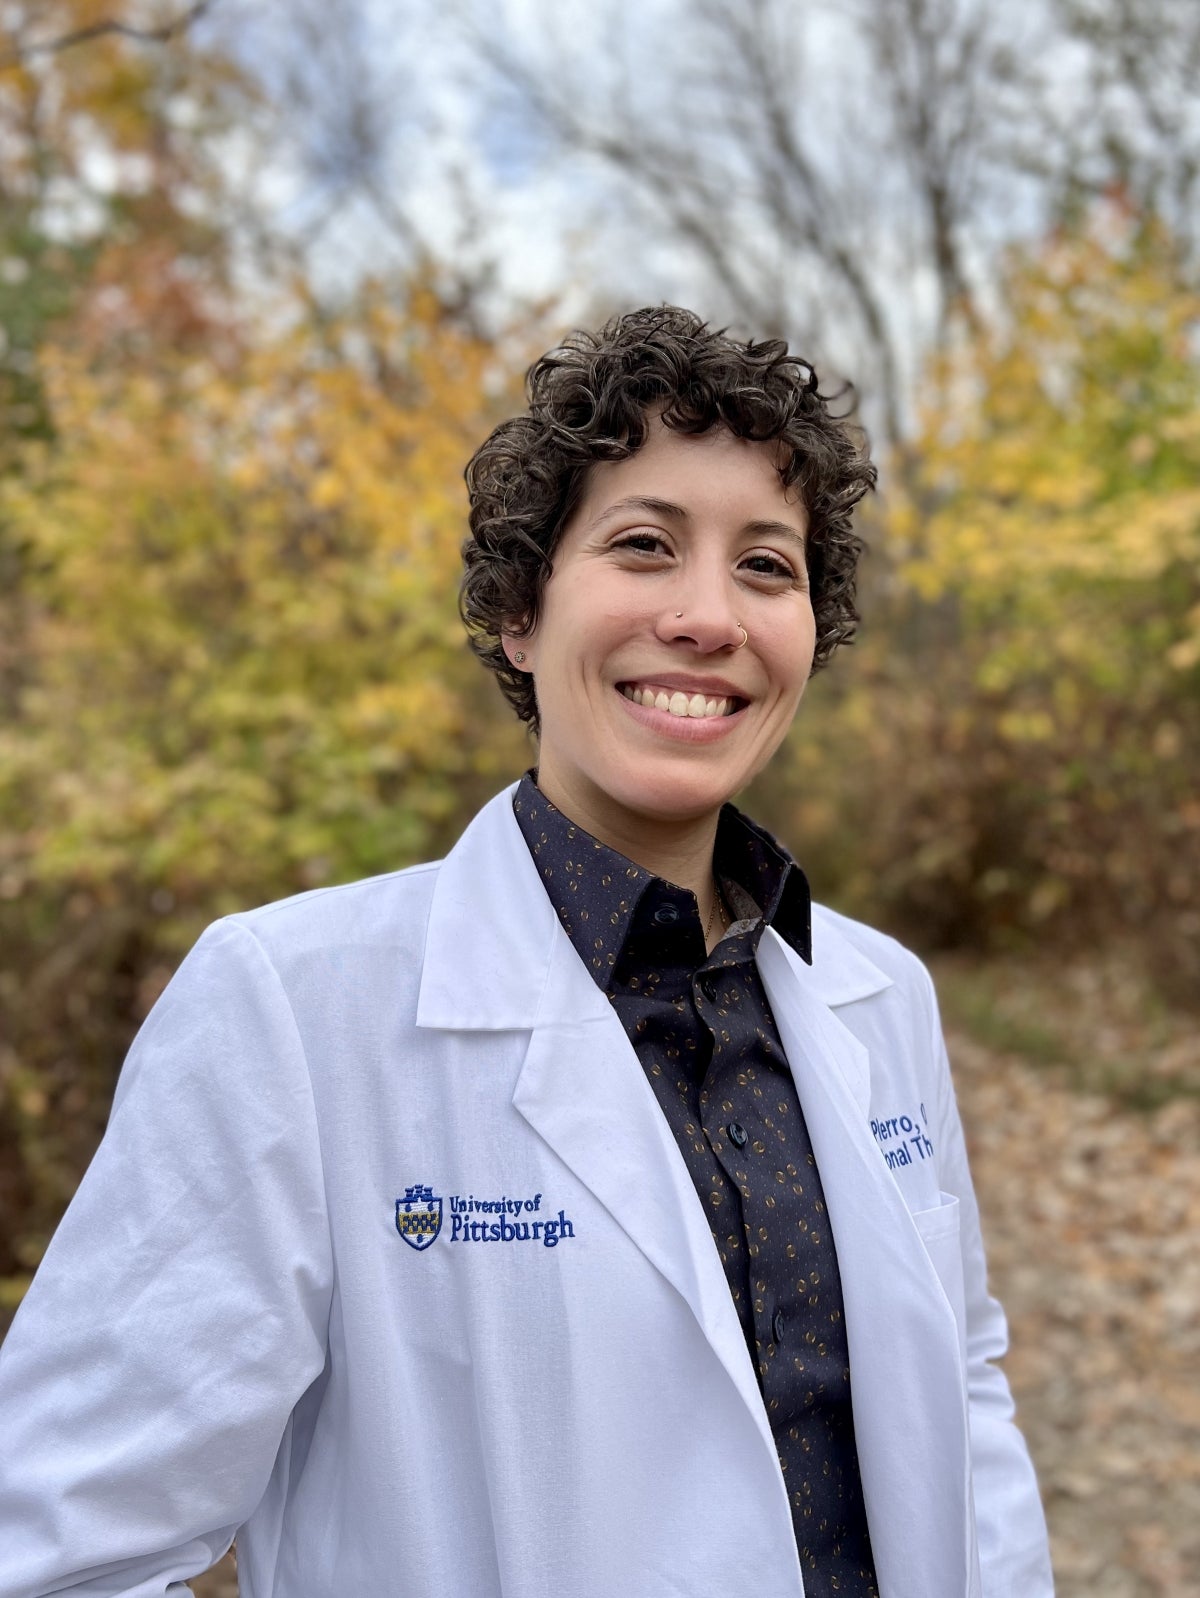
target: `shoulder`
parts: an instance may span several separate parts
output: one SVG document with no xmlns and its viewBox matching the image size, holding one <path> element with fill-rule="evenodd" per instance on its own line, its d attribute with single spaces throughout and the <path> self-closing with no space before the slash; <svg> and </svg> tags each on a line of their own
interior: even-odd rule
<svg viewBox="0 0 1200 1598">
<path fill-rule="evenodd" d="M 869 986 L 873 970 L 879 979 L 877 987 L 895 986 L 904 992 L 924 996 L 932 994 L 932 982 L 928 970 L 918 956 L 893 937 L 824 905 L 814 903 L 812 909 L 813 968 L 820 978 L 831 983 L 852 980 L 859 985 Z"/>
<path fill-rule="evenodd" d="M 441 863 L 437 861 L 336 886 L 312 890 L 226 917 L 209 929 L 206 938 L 239 933 L 248 934 L 278 972 L 352 950 L 360 954 L 373 950 L 393 956 L 403 965 L 422 956 L 430 904 Z"/>
<path fill-rule="evenodd" d="M 893 937 L 825 907 L 813 905 L 813 975 L 825 1001 L 836 1008 L 839 1018 L 870 1050 L 873 1068 L 890 1080 L 904 1074 L 904 1061 L 909 1061 L 923 1093 L 943 1091 L 949 1079 L 937 997 L 931 975 L 920 958 Z"/>
</svg>

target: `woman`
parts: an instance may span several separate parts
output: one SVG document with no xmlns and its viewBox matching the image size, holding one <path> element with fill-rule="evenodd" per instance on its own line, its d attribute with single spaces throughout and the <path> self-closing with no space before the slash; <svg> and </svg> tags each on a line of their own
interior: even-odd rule
<svg viewBox="0 0 1200 1598">
<path fill-rule="evenodd" d="M 39 1272 L 0 1361 L 7 1442 L 0 1468 L 0 1595 L 160 1593 L 206 1567 L 238 1536 L 241 1589 L 255 1598 L 387 1593 L 422 1598 L 883 1594 L 883 1598 L 1043 1598 L 1052 1588 L 1036 1484 L 996 1359 L 1005 1349 L 1004 1316 L 988 1294 L 975 1205 L 930 982 L 921 965 L 890 940 L 809 903 L 804 876 L 779 845 L 726 802 L 772 757 L 812 673 L 854 629 L 852 510 L 874 479 L 857 437 L 829 412 L 811 369 L 776 343 L 741 345 L 671 308 L 634 313 L 552 351 L 531 372 L 529 413 L 500 426 L 467 469 L 472 505 L 462 606 L 477 650 L 538 738 L 538 770 L 485 806 L 445 862 L 291 900 L 217 923 L 187 959 L 130 1052 L 107 1136 Z"/>
</svg>

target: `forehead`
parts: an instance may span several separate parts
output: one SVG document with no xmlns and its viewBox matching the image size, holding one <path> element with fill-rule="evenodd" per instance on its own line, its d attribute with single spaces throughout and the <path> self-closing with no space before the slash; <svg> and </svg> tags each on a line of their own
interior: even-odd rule
<svg viewBox="0 0 1200 1598">
<path fill-rule="evenodd" d="M 781 473 L 789 455 L 786 447 L 778 441 L 748 441 L 719 426 L 701 434 L 684 434 L 668 428 L 656 418 L 651 421 L 646 442 L 635 454 L 621 461 L 596 463 L 590 470 L 572 525 L 591 523 L 617 508 L 624 499 L 643 497 L 669 502 L 691 520 L 753 521 L 770 517 L 804 532 L 806 518 L 797 489 L 785 487 Z"/>
</svg>

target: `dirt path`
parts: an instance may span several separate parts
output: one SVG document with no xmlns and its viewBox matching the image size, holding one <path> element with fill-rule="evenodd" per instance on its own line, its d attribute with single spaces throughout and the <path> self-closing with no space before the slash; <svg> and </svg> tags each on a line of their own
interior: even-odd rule
<svg viewBox="0 0 1200 1598">
<path fill-rule="evenodd" d="M 992 1052 L 953 1032 L 949 1039 L 986 1230 L 993 1287 L 1008 1309 L 1013 1344 L 1007 1368 L 1038 1469 L 1050 1524 L 1059 1598 L 1200 1598 L 1200 1104 L 1181 1098 L 1150 1114 L 1120 1108 L 1106 1099 L 1073 1091 L 1013 1057 Z"/>
<path fill-rule="evenodd" d="M 1008 1309 L 1013 1346 L 1007 1368 L 1039 1473 L 1052 1537 L 1059 1598 L 1200 1598 L 1200 1102 L 1184 1097 L 1148 1114 L 1073 1089 L 1046 1072 L 951 1029 L 949 1039 L 987 1235 L 993 1287 Z M 193 1585 L 200 1598 L 235 1598 L 228 1560 Z"/>
</svg>

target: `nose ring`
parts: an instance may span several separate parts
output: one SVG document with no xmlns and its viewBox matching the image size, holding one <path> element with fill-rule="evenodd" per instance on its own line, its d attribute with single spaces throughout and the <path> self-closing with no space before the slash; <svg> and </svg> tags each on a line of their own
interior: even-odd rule
<svg viewBox="0 0 1200 1598">
<path fill-rule="evenodd" d="M 745 646 L 748 641 L 748 632 L 740 622 L 735 623 L 742 635 L 741 643 L 733 648 L 738 649 Z M 682 610 L 675 613 L 676 619 L 681 619 L 683 615 Z"/>
</svg>

